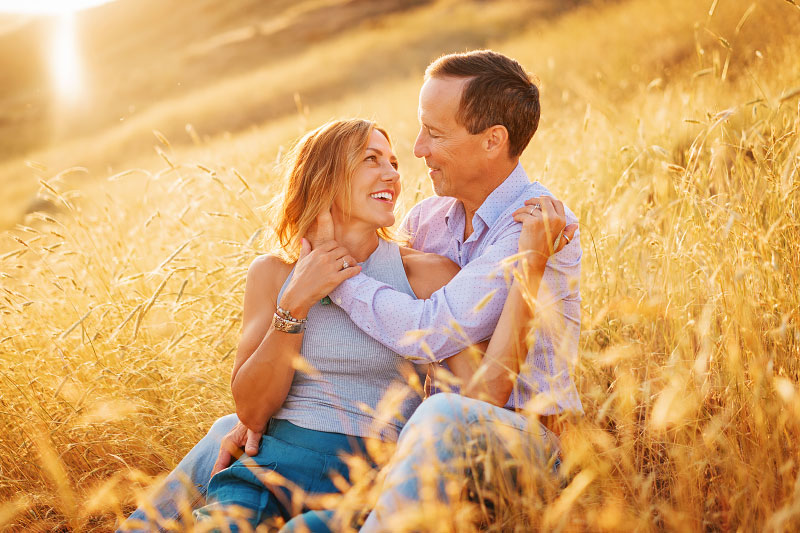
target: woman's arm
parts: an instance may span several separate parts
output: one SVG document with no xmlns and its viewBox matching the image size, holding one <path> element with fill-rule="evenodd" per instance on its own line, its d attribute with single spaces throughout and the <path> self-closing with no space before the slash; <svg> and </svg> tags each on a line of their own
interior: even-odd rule
<svg viewBox="0 0 800 533">
<path fill-rule="evenodd" d="M 312 252 L 305 242 L 291 280 L 283 294 L 280 302 L 276 302 L 278 292 L 291 267 L 275 256 L 264 256 L 255 260 L 248 271 L 244 302 L 242 336 L 238 347 L 232 375 L 231 387 L 238 417 L 243 424 L 255 432 L 262 432 L 273 414 L 281 407 L 291 386 L 304 333 L 287 333 L 273 328 L 272 321 L 278 304 L 298 319 L 306 318 L 310 308 L 342 281 L 361 272 L 358 265 L 341 270 L 342 259 L 346 259 L 351 264 L 356 265 L 356 261 L 348 255 L 346 250 L 333 244 L 323 246 Z M 334 280 L 327 283 L 319 281 L 326 279 Z"/>
<path fill-rule="evenodd" d="M 232 372 L 231 386 L 238 416 L 241 422 L 251 430 L 259 432 L 263 431 L 269 418 L 283 402 L 288 392 L 294 373 L 292 361 L 299 353 L 302 334 L 290 334 L 275 330 L 271 325 L 277 304 L 276 300 L 281 284 L 288 274 L 290 267 L 274 256 L 261 256 L 253 262 L 248 271 L 244 298 L 242 332 Z"/>
<path fill-rule="evenodd" d="M 529 349 L 528 334 L 534 313 L 536 295 L 550 255 L 559 251 L 575 233 L 578 225 L 571 225 L 565 229 L 565 217 L 563 203 L 548 196 L 526 201 L 527 206 L 514 211 L 514 219 L 523 225 L 519 243 L 520 258 L 514 272 L 514 279 L 496 328 L 480 366 L 473 374 L 467 377 L 469 367 L 462 364 L 459 377 L 467 383 L 461 394 L 501 406 L 506 404 L 515 384 L 521 363 L 526 359 Z M 556 249 L 552 249 L 554 240 L 563 231 L 568 239 L 561 239 Z M 539 203 L 541 209 L 535 209 L 531 206 Z"/>
</svg>

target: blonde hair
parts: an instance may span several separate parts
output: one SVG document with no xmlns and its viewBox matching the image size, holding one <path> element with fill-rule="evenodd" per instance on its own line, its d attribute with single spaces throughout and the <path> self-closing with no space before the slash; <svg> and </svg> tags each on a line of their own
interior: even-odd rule
<svg viewBox="0 0 800 533">
<path fill-rule="evenodd" d="M 279 248 L 276 252 L 291 263 L 297 260 L 301 246 L 300 238 L 306 234 L 322 210 L 331 208 L 337 195 L 343 192 L 346 206 L 346 216 L 350 216 L 350 186 L 352 177 L 368 144 L 372 130 L 378 130 L 391 143 L 388 133 L 371 121 L 359 119 L 329 121 L 303 136 L 287 154 L 285 161 L 284 191 L 277 201 L 277 224 L 275 230 Z M 378 237 L 393 240 L 388 228 L 378 228 Z"/>
</svg>

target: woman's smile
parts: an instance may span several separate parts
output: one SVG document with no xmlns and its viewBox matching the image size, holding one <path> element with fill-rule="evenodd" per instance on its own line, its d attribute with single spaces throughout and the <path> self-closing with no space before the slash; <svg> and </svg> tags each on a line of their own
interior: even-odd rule
<svg viewBox="0 0 800 533">
<path fill-rule="evenodd" d="M 395 192 L 392 190 L 386 189 L 379 191 L 375 192 L 369 195 L 371 198 L 380 202 L 394 206 L 394 202 Z"/>
</svg>

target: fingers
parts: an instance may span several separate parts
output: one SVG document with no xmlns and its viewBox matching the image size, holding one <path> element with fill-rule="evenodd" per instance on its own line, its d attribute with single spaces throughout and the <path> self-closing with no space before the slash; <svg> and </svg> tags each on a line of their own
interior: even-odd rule
<svg viewBox="0 0 800 533">
<path fill-rule="evenodd" d="M 553 243 L 561 229 L 560 227 L 553 227 L 558 224 L 556 220 L 557 215 L 553 204 L 553 200 L 550 197 L 544 196 L 539 198 L 540 202 L 541 215 L 544 223 L 544 233 L 546 243 Z M 552 244 L 550 246 L 550 254 L 554 253 Z"/>
<path fill-rule="evenodd" d="M 236 452 L 238 452 L 238 447 L 226 437 L 220 442 L 220 450 L 216 461 L 212 470 L 211 476 L 228 467 L 233 462 Z"/>
<path fill-rule="evenodd" d="M 537 205 L 544 206 L 545 204 L 554 206 L 555 213 L 561 216 L 565 216 L 565 210 L 562 202 L 554 197 L 543 195 L 543 196 L 531 198 L 527 200 L 525 200 L 524 205 L 527 206 L 533 206 Z M 525 209 L 524 207 L 519 209 Z M 528 212 L 530 209 L 528 207 Z"/>
<path fill-rule="evenodd" d="M 311 245 L 307 239 L 303 238 L 301 240 L 301 250 L 299 255 L 298 260 L 303 258 L 310 254 L 311 250 Z"/>
<path fill-rule="evenodd" d="M 335 239 L 334 238 L 334 228 L 333 219 L 329 208 L 324 210 L 319 213 L 316 220 L 317 228 L 317 238 L 323 242 Z"/>
<path fill-rule="evenodd" d="M 211 478 L 220 471 L 226 468 L 230 465 L 232 457 L 224 448 L 221 448 L 216 461 L 212 469 L 211 474 Z"/>
<path fill-rule="evenodd" d="M 328 253 L 336 260 L 340 260 L 349 257 L 352 259 L 347 248 L 340 246 L 339 245 Z M 355 264 L 355 260 L 350 264 Z"/>
<path fill-rule="evenodd" d="M 523 227 L 520 236 L 519 247 L 520 251 L 538 251 L 546 256 L 552 255 L 563 249 L 574 236 L 578 225 L 573 223 L 567 231 L 565 209 L 563 203 L 550 196 L 541 196 L 525 200 L 524 206 L 514 211 L 512 216 L 515 221 L 522 223 Z"/>
<path fill-rule="evenodd" d="M 248 429 L 247 432 L 247 436 L 245 448 L 245 452 L 250 456 L 254 456 L 258 453 L 259 447 L 260 442 L 262 437 L 262 433 L 253 431 Z"/>
<path fill-rule="evenodd" d="M 351 267 L 357 266 L 358 262 L 353 256 L 347 255 L 341 258 L 342 268 L 343 270 L 345 267 L 346 264 L 348 268 Z"/>
<path fill-rule="evenodd" d="M 554 199 L 554 207 L 558 215 L 563 218 L 567 218 L 566 217 L 564 206 L 562 202 L 556 199 Z"/>
<path fill-rule="evenodd" d="M 340 259 L 350 254 L 349 253 L 348 249 L 339 245 L 335 240 L 329 240 L 314 248 L 312 252 L 309 255 L 313 254 L 317 258 L 329 255 L 333 257 L 333 259 Z"/>
<path fill-rule="evenodd" d="M 325 209 L 318 214 L 314 223 L 308 231 L 306 237 L 310 242 L 311 247 L 315 250 L 320 246 L 334 239 L 334 226 L 332 217 L 329 209 Z"/>
<path fill-rule="evenodd" d="M 314 247 L 313 241 L 311 244 L 314 252 L 318 254 L 328 253 L 335 249 L 340 247 L 336 241 L 332 240 L 329 240 L 318 244 Z"/>
<path fill-rule="evenodd" d="M 247 428 L 240 422 L 227 434 L 223 438 L 220 443 L 220 450 L 216 461 L 212 469 L 212 476 L 218 472 L 228 467 L 237 456 L 241 453 L 240 448 L 245 442 Z"/>
<path fill-rule="evenodd" d="M 336 284 L 337 286 L 344 281 L 353 277 L 357 275 L 361 272 L 361 265 L 356 264 L 347 268 L 340 270 L 335 277 Z"/>
<path fill-rule="evenodd" d="M 564 228 L 562 238 L 560 243 L 558 247 L 554 251 L 555 254 L 560 251 L 568 244 L 573 240 L 578 228 L 578 223 L 572 223 Z"/>
</svg>

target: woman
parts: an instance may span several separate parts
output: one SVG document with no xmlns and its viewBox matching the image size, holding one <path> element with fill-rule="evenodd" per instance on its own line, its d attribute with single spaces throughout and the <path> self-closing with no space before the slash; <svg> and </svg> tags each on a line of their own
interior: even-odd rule
<svg viewBox="0 0 800 533">
<path fill-rule="evenodd" d="M 326 300 L 326 295 L 343 280 L 363 272 L 415 297 L 425 298 L 448 281 L 459 269 L 451 260 L 401 247 L 389 240 L 386 229 L 395 223 L 394 206 L 400 191 L 398 165 L 386 132 L 365 119 L 330 122 L 306 135 L 294 149 L 277 230 L 282 253 L 257 258 L 249 269 L 244 297 L 243 330 L 232 374 L 232 390 L 238 417 L 250 430 L 266 432 L 253 463 L 263 468 L 259 471 L 248 461 L 238 461 L 213 477 L 209 486 L 209 505 L 195 513 L 200 520 L 208 519 L 214 512 L 235 505 L 250 510 L 249 523 L 253 527 L 272 518 L 288 518 L 306 509 L 293 507 L 289 488 L 265 488 L 263 471 L 278 473 L 288 486 L 310 495 L 337 492 L 329 473 L 333 470 L 348 480 L 348 469 L 339 456 L 343 454 L 363 454 L 369 439 L 394 440 L 405 421 L 421 401 L 420 394 L 409 393 L 399 408 L 399 416 L 380 416 L 377 405 L 392 384 L 409 382 L 409 372 L 424 380 L 425 367 L 410 364 L 359 330 L 341 309 Z M 334 221 L 336 244 L 325 244 L 310 252 L 308 243 L 300 238 L 312 228 L 318 214 L 329 208 Z"/>
</svg>

